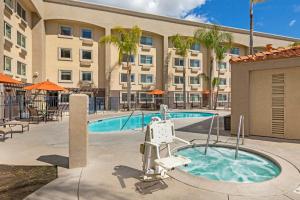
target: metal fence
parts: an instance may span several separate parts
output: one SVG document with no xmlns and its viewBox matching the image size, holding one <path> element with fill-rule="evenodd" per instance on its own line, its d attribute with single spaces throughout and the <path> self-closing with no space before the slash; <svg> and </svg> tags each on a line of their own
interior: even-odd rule
<svg viewBox="0 0 300 200">
<path fill-rule="evenodd" d="M 45 113 L 50 110 L 55 110 L 59 111 L 63 115 L 69 115 L 69 95 L 52 96 L 42 95 L 20 95 L 16 96 L 10 95 L 0 95 L 0 119 L 24 119 L 29 118 L 29 112 L 28 108 L 30 107 Z M 105 108 L 105 97 L 89 97 L 89 111 L 88 109 L 89 114 L 93 114 L 99 111 L 103 111 Z"/>
</svg>

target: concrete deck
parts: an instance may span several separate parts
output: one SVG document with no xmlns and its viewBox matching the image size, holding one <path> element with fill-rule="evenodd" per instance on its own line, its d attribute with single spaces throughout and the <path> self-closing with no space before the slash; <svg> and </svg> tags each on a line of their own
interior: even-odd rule
<svg viewBox="0 0 300 200">
<path fill-rule="evenodd" d="M 142 158 L 139 152 L 139 144 L 143 143 L 144 135 L 137 131 L 129 133 L 89 134 L 89 162 L 88 167 L 68 170 L 68 117 L 61 122 L 51 122 L 32 125 L 30 131 L 23 134 L 15 133 L 12 139 L 8 139 L 4 142 L 0 142 L 0 163 L 16 165 L 39 165 L 52 164 L 60 166 L 59 171 L 59 178 L 27 197 L 28 200 L 53 200 L 84 199 L 88 200 L 97 199 L 111 200 L 116 199 L 124 200 L 135 199 L 172 199 L 235 200 L 300 200 L 300 195 L 293 192 L 300 184 L 300 142 L 255 137 L 247 138 L 245 147 L 267 154 L 286 165 L 283 179 L 274 179 L 278 184 L 282 184 L 281 188 L 273 182 L 266 182 L 258 187 L 254 184 L 238 184 L 239 188 L 235 193 L 234 188 L 226 191 L 216 187 L 214 181 L 206 181 L 208 185 L 197 185 L 197 181 L 204 179 L 199 178 L 196 182 L 191 181 L 193 177 L 179 175 L 178 171 L 173 172 L 174 177 L 163 181 L 145 183 L 140 181 L 142 162 Z M 177 136 L 187 140 L 198 139 L 194 142 L 201 144 L 205 142 L 209 120 L 203 119 L 175 120 L 176 131 Z M 224 131 L 220 139 L 223 144 L 234 144 L 236 139 Z M 111 113 L 98 116 L 90 116 L 91 120 L 100 117 L 111 116 Z M 253 193 L 253 191 L 262 191 L 262 193 Z M 222 183 L 229 188 L 230 184 Z M 217 182 L 220 188 L 224 187 Z"/>
</svg>

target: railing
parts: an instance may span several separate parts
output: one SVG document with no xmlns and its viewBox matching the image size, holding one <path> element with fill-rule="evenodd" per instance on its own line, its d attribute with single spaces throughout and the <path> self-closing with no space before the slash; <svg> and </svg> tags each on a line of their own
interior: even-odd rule
<svg viewBox="0 0 300 200">
<path fill-rule="evenodd" d="M 120 130 L 122 131 L 127 124 L 128 122 L 135 112 L 135 110 L 134 110 L 127 119 L 126 122 L 125 122 Z M 143 111 L 139 111 L 142 113 L 142 125 L 141 123 L 142 127 L 142 131 L 144 132 L 145 121 L 144 118 L 144 112 Z"/>
<path fill-rule="evenodd" d="M 242 145 L 244 145 L 244 135 L 245 137 L 244 133 L 245 135 L 244 130 L 244 117 L 245 116 L 241 115 L 240 114 L 239 125 L 237 136 L 237 140 L 235 154 L 235 159 L 239 158 L 238 157 L 239 146 L 240 140 L 241 128 L 242 130 Z"/>
<path fill-rule="evenodd" d="M 209 146 L 210 139 L 212 131 L 215 118 L 217 118 L 217 143 L 219 140 L 219 132 L 220 134 L 219 127 L 220 127 L 219 124 L 220 123 L 219 116 L 220 115 L 217 114 L 213 115 L 210 125 L 210 127 L 206 143 L 205 150 L 205 155 L 207 154 L 207 150 Z"/>
</svg>

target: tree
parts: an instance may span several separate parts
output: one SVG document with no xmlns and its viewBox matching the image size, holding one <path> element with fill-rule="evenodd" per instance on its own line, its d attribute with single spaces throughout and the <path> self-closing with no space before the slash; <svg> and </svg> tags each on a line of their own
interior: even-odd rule
<svg viewBox="0 0 300 200">
<path fill-rule="evenodd" d="M 218 46 L 220 47 L 216 48 L 215 52 L 216 56 L 216 62 L 219 67 L 221 63 L 221 61 L 225 58 L 225 54 L 228 50 L 228 47 L 226 46 Z M 216 110 L 217 106 L 219 92 L 220 76 L 220 69 L 218 66 L 217 71 L 218 74 L 217 77 L 213 79 L 213 83 L 212 81 L 213 88 L 215 88 L 217 89 L 214 101 L 214 110 Z"/>
<path fill-rule="evenodd" d="M 127 98 L 128 110 L 131 110 L 131 70 L 132 72 L 131 59 L 132 57 L 137 55 L 139 43 L 140 43 L 140 39 L 142 35 L 142 31 L 141 30 L 138 26 L 135 26 L 131 29 L 125 29 L 121 27 L 118 27 L 114 28 L 114 30 L 116 34 L 108 35 L 110 36 L 105 36 L 100 39 L 100 43 L 103 44 L 107 43 L 115 45 L 118 49 L 118 55 L 119 63 L 120 65 L 123 59 L 123 56 L 125 56 L 127 65 Z"/>
<path fill-rule="evenodd" d="M 191 37 L 184 37 L 178 34 L 172 36 L 171 39 L 173 45 L 176 49 L 176 53 L 182 57 L 183 57 L 184 61 L 183 72 L 183 95 L 184 109 L 186 109 L 186 71 L 186 66 L 188 53 L 195 40 Z"/>
<path fill-rule="evenodd" d="M 254 30 L 253 25 L 254 18 L 253 11 L 254 4 L 263 2 L 266 0 L 250 0 L 250 42 L 249 46 L 250 50 L 250 55 L 253 55 L 254 54 L 254 50 L 253 47 L 254 49 L 253 42 L 254 42 L 253 39 L 253 34 Z"/>
<path fill-rule="evenodd" d="M 205 29 L 199 29 L 195 32 L 194 37 L 196 42 L 203 43 L 207 49 L 208 53 L 208 57 L 209 62 L 207 79 L 208 84 L 209 96 L 209 108 L 212 109 L 213 103 L 213 97 L 212 93 L 213 83 L 213 79 L 212 74 L 213 68 L 215 61 L 215 53 L 217 53 L 221 47 L 226 49 L 230 48 L 233 41 L 233 37 L 231 33 L 221 31 L 219 27 L 215 25 L 212 26 Z"/>
</svg>

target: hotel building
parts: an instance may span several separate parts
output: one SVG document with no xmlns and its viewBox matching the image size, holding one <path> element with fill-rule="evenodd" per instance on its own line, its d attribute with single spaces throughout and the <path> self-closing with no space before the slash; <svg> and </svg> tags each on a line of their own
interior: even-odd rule
<svg viewBox="0 0 300 200">
<path fill-rule="evenodd" d="M 160 89 L 166 92 L 165 96 L 170 98 L 169 103 L 180 103 L 183 99 L 183 85 L 182 70 L 186 68 L 186 88 L 189 107 L 197 106 L 200 101 L 207 102 L 207 84 L 202 74 L 208 74 L 208 55 L 206 47 L 201 44 L 196 44 L 191 48 L 186 62 L 177 54 L 170 41 L 170 36 L 178 34 L 185 36 L 192 36 L 197 29 L 210 26 L 202 23 L 177 19 L 87 3 L 71 0 L 0 0 L 0 8 L 3 12 L 0 16 L 1 35 L 0 46 L 0 71 L 25 83 L 34 83 L 47 80 L 52 81 L 73 91 L 81 91 L 93 96 L 116 98 L 119 104 L 126 103 L 127 80 L 125 63 L 118 65 L 118 51 L 115 46 L 108 44 L 99 44 L 100 38 L 114 33 L 114 27 L 119 26 L 130 28 L 137 24 L 143 32 L 137 56 L 131 58 L 132 66 L 132 98 L 138 98 L 140 103 L 144 103 L 143 99 L 149 99 L 147 92 L 154 89 Z M 233 48 L 226 54 L 226 58 L 219 64 L 214 64 L 213 73 L 215 77 L 220 73 L 220 83 L 219 102 L 229 102 L 231 89 L 231 70 L 229 59 L 233 56 L 239 56 L 246 55 L 248 51 L 249 35 L 248 31 L 229 27 L 220 27 L 222 31 L 231 32 L 234 38 Z M 267 44 L 271 44 L 275 47 L 287 46 L 299 39 L 262 33 L 255 33 L 254 42 L 256 51 L 263 50 Z"/>
</svg>

